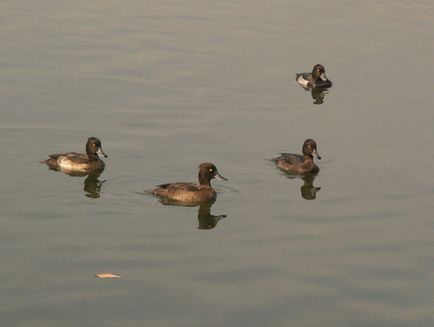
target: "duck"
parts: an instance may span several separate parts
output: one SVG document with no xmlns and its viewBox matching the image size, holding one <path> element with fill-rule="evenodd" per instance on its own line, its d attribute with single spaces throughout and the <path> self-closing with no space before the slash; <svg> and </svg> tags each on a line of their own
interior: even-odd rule
<svg viewBox="0 0 434 327">
<path fill-rule="evenodd" d="M 324 66 L 320 64 L 316 64 L 313 68 L 311 73 L 303 72 L 305 73 L 296 73 L 296 80 L 302 87 L 306 89 L 319 88 L 330 88 L 333 83 L 327 78 L 325 74 L 325 70 Z"/>
<path fill-rule="evenodd" d="M 68 174 L 87 174 L 91 172 L 100 171 L 104 170 L 106 164 L 99 158 L 98 153 L 106 158 L 107 156 L 102 149 L 100 139 L 96 137 L 89 137 L 86 144 L 86 154 L 84 154 L 73 152 L 64 153 L 50 154 L 48 159 L 40 162 L 48 165 L 51 170 L 62 171 Z"/>
<path fill-rule="evenodd" d="M 210 182 L 213 178 L 220 180 L 227 181 L 227 179 L 220 174 L 214 164 L 209 162 L 204 162 L 199 165 L 198 180 L 199 184 L 181 182 L 169 183 L 158 185 L 152 190 L 145 193 L 152 194 L 161 198 L 164 204 L 172 204 L 191 205 L 198 204 L 215 199 L 217 195 L 216 191 L 212 187 Z"/>
<path fill-rule="evenodd" d="M 274 159 L 276 166 L 282 170 L 288 173 L 297 175 L 314 174 L 319 173 L 319 167 L 313 162 L 314 154 L 319 161 L 322 157 L 318 154 L 316 142 L 310 138 L 304 141 L 302 149 L 302 155 L 298 154 L 286 153 L 281 153 L 278 157 Z"/>
</svg>

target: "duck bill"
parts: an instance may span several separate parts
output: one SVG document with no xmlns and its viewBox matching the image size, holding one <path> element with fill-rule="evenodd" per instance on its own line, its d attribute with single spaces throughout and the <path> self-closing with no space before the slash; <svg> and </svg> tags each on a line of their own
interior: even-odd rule
<svg viewBox="0 0 434 327">
<path fill-rule="evenodd" d="M 322 73 L 320 76 L 321 80 L 325 82 L 329 80 L 327 78 L 325 74 L 326 73 Z"/>
<path fill-rule="evenodd" d="M 318 150 L 313 150 L 313 154 L 315 155 L 318 160 L 321 160 L 321 157 L 317 151 Z"/>
<path fill-rule="evenodd" d="M 216 178 L 217 180 L 228 181 L 226 180 L 228 179 L 223 176 L 218 173 L 220 172 L 216 172 L 214 178 Z"/>
<path fill-rule="evenodd" d="M 101 147 L 99 148 L 98 149 L 97 153 L 105 157 L 106 159 L 108 157 L 102 149 Z"/>
</svg>

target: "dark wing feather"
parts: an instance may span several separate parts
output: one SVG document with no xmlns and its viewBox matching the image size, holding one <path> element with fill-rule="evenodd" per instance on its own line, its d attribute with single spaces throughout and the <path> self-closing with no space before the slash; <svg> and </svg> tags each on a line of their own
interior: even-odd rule
<svg viewBox="0 0 434 327">
<path fill-rule="evenodd" d="M 59 153 L 57 154 L 51 154 L 50 153 L 49 158 L 57 160 L 59 157 L 64 155 L 66 154 Z"/>
<path fill-rule="evenodd" d="M 308 73 L 305 72 L 300 74 L 303 78 L 303 79 L 308 80 L 312 79 L 312 73 Z"/>
<path fill-rule="evenodd" d="M 287 153 L 281 153 L 279 157 L 275 159 L 278 160 L 276 161 L 282 160 L 288 163 L 289 164 L 295 164 L 302 163 L 304 162 L 304 158 L 303 155 Z"/>
<path fill-rule="evenodd" d="M 332 82 L 329 80 L 324 81 L 320 79 L 319 78 L 316 82 L 315 80 L 315 87 L 319 88 L 323 88 L 324 89 L 332 87 Z"/>
<path fill-rule="evenodd" d="M 87 155 L 74 152 L 69 152 L 71 153 L 64 153 L 50 154 L 49 157 L 50 159 L 54 159 L 56 160 L 60 157 L 65 157 L 74 162 L 79 163 L 85 163 L 89 162 L 89 159 Z"/>
<path fill-rule="evenodd" d="M 301 76 L 304 80 L 308 80 L 312 79 L 312 73 L 302 72 L 304 73 L 297 73 L 296 76 L 296 80 L 298 80 Z"/>
<path fill-rule="evenodd" d="M 191 183 L 166 183 L 168 184 L 163 184 L 159 185 L 153 190 L 153 194 L 162 196 L 166 196 L 169 194 L 171 194 L 179 192 L 194 192 L 198 190 L 199 189 L 198 185 Z"/>
</svg>

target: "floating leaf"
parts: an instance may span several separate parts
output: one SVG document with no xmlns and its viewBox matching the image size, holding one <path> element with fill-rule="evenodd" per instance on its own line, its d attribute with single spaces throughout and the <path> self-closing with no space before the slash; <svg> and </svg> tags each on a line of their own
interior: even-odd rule
<svg viewBox="0 0 434 327">
<path fill-rule="evenodd" d="M 97 273 L 99 274 L 95 274 L 95 277 L 103 279 L 118 279 L 123 277 L 120 276 L 115 274 L 109 273 Z"/>
</svg>

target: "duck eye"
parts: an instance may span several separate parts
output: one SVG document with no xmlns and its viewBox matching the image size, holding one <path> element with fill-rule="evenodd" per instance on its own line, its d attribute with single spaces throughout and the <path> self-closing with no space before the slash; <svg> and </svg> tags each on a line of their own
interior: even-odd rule
<svg viewBox="0 0 434 327">
<path fill-rule="evenodd" d="M 208 170 L 211 172 L 213 172 L 213 169 L 211 168 Z"/>
</svg>

